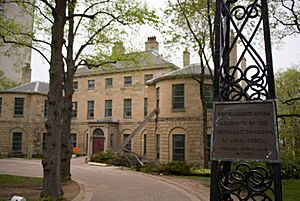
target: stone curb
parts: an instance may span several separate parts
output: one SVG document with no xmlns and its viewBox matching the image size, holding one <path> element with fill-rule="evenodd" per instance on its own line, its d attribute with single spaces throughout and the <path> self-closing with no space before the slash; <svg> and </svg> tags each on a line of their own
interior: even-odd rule
<svg viewBox="0 0 300 201">
<path fill-rule="evenodd" d="M 80 188 L 80 192 L 79 193 L 72 201 L 90 201 L 92 198 L 93 194 L 93 190 L 92 186 L 90 186 L 80 181 L 76 180 L 73 181 L 75 181 L 79 184 Z"/>
<path fill-rule="evenodd" d="M 108 165 L 104 163 L 88 162 L 87 164 L 89 165 L 96 166 L 107 167 Z"/>
</svg>

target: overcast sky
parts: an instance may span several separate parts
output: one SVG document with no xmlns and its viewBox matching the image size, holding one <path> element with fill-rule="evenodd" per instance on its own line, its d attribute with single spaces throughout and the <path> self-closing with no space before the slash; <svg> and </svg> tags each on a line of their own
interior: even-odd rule
<svg viewBox="0 0 300 201">
<path fill-rule="evenodd" d="M 285 39 L 283 44 L 281 47 L 277 47 L 273 46 L 272 51 L 274 71 L 276 72 L 281 69 L 283 69 L 287 67 L 291 67 L 296 65 L 300 65 L 300 37 L 290 37 Z M 47 64 L 37 53 L 33 51 L 32 56 L 31 66 L 32 70 L 32 81 L 42 81 L 49 82 L 49 75 L 48 70 L 49 68 Z M 163 46 L 163 39 L 159 32 L 149 27 L 145 27 L 141 32 L 138 37 L 134 43 L 137 44 L 139 50 L 144 51 L 144 43 L 147 39 L 147 37 L 156 36 L 159 43 L 159 52 L 165 56 L 164 53 L 166 51 Z M 165 0 L 145 0 L 149 6 L 159 11 L 160 8 L 165 6 Z M 173 58 L 167 59 L 171 62 L 181 67 L 182 65 L 182 56 L 183 46 L 182 51 L 175 52 Z M 195 56 L 190 62 L 198 62 Z"/>
</svg>

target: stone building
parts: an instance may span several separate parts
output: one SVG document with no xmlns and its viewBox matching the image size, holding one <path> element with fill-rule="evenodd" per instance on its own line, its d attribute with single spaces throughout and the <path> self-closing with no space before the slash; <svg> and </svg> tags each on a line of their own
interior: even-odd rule
<svg viewBox="0 0 300 201">
<path fill-rule="evenodd" d="M 0 92 L 0 134 L 1 138 L 0 143 L 0 153 L 1 157 L 13 156 L 14 157 L 30 157 L 39 155 L 42 153 L 43 133 L 45 133 L 45 119 L 47 116 L 47 103 L 48 83 L 38 82 L 33 82 L 9 90 Z"/>
<path fill-rule="evenodd" d="M 4 72 L 5 76 L 18 83 L 23 84 L 30 82 L 31 78 L 31 70 L 30 66 L 31 60 L 31 48 L 27 47 L 16 47 L 8 43 L 4 43 L 2 37 L 0 40 L 0 71 Z M 19 25 L 18 28 L 23 33 L 28 33 L 32 32 L 33 28 L 33 15 L 34 11 L 33 7 L 27 6 L 26 9 L 13 2 L 4 2 L 0 4 L 0 16 L 4 19 L 8 19 Z M 21 34 L 18 36 L 15 34 L 17 38 L 21 36 L 22 40 L 26 40 L 30 45 L 31 41 L 31 38 L 25 37 Z M 30 1 L 34 2 L 33 0 Z"/>
<path fill-rule="evenodd" d="M 155 37 L 149 37 L 145 45 L 145 51 L 136 53 L 125 54 L 125 50 L 121 42 L 113 48 L 113 54 L 124 54 L 125 58 L 134 58 L 134 63 L 130 59 L 108 65 L 100 69 L 91 69 L 84 67 L 77 70 L 74 79 L 74 87 L 71 138 L 72 146 L 78 148 L 78 154 L 89 155 L 106 150 L 133 152 L 140 156 L 145 160 L 156 161 L 164 163 L 183 160 L 188 162 L 202 164 L 204 163 L 204 151 L 205 147 L 202 130 L 202 110 L 200 100 L 200 87 L 195 78 L 200 76 L 200 65 L 189 65 L 189 51 L 184 52 L 184 63 L 185 67 L 181 69 L 161 57 L 158 52 L 158 44 Z M 2 100 L 2 110 L 7 116 L 1 115 L 0 128 L 5 128 L 1 134 L 5 136 L 5 142 L 1 142 L 0 147 L 1 154 L 14 152 L 14 143 L 15 132 L 23 132 L 22 145 L 22 152 L 29 157 L 42 152 L 42 135 L 44 131 L 46 94 L 36 91 L 23 91 L 25 86 L 0 93 Z M 30 116 L 19 119 L 13 113 L 14 103 L 13 98 L 24 97 L 24 114 L 30 111 Z M 206 77 L 205 94 L 209 112 L 212 107 L 212 84 L 207 73 Z M 14 130 L 14 122 L 8 127 L 5 123 L 8 118 L 13 122 L 21 121 L 16 127 L 24 130 Z M 30 86 L 38 86 L 32 82 Z M 32 103 L 35 105 L 26 105 Z"/>
</svg>

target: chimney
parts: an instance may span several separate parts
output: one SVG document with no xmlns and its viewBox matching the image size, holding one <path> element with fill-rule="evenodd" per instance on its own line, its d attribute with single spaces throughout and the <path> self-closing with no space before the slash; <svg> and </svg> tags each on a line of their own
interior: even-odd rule
<svg viewBox="0 0 300 201">
<path fill-rule="evenodd" d="M 156 37 L 154 36 L 152 37 L 148 37 L 148 41 L 146 42 L 145 43 L 145 51 L 154 50 L 156 50 L 158 53 L 159 48 L 158 50 L 158 42 L 156 41 Z"/>
<path fill-rule="evenodd" d="M 190 65 L 190 54 L 187 48 L 185 48 L 185 50 L 183 52 L 183 67 L 186 67 Z"/>
<path fill-rule="evenodd" d="M 243 73 L 245 73 L 246 67 L 246 59 L 247 58 L 243 57 L 241 63 L 241 69 Z M 242 81 L 242 87 L 244 90 L 246 86 L 246 82 L 244 81 Z"/>
<path fill-rule="evenodd" d="M 230 55 L 230 66 L 236 66 L 237 60 L 237 40 L 236 42 L 233 46 L 233 48 Z M 231 43 L 232 43 L 234 39 L 234 33 L 231 29 L 231 39 L 230 37 Z"/>
<path fill-rule="evenodd" d="M 21 77 L 22 75 L 21 80 L 21 84 L 23 84 L 30 83 L 31 81 L 31 69 L 29 64 L 27 62 L 26 66 L 21 69 Z"/>
<path fill-rule="evenodd" d="M 119 42 L 115 43 L 114 47 L 112 49 L 112 55 L 124 55 L 125 53 L 125 49 L 123 45 L 123 42 Z"/>
<path fill-rule="evenodd" d="M 230 41 L 231 45 L 233 45 L 231 52 L 230 51 L 230 56 L 229 65 L 230 67 L 235 66 L 233 67 L 238 67 L 237 64 L 237 41 L 233 44 L 233 43 L 235 36 L 233 30 L 231 30 Z M 231 73 L 235 72 L 234 73 L 236 74 L 233 75 L 236 81 L 240 76 L 240 75 L 239 71 L 233 71 L 233 69 Z"/>
<path fill-rule="evenodd" d="M 247 58 L 243 57 L 241 63 L 241 70 L 244 72 L 246 68 L 246 59 Z"/>
</svg>

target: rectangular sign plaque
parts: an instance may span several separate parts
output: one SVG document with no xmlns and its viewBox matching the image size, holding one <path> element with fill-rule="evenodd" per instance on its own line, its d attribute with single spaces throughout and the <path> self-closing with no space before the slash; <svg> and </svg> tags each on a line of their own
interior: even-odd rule
<svg viewBox="0 0 300 201">
<path fill-rule="evenodd" d="M 279 146 L 277 129 L 277 125 L 274 100 L 270 100 L 266 101 L 236 102 L 214 102 L 213 123 L 213 129 L 212 144 L 211 159 L 216 160 L 231 161 L 235 160 L 250 161 L 256 161 L 279 162 Z"/>
</svg>

